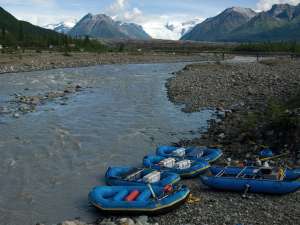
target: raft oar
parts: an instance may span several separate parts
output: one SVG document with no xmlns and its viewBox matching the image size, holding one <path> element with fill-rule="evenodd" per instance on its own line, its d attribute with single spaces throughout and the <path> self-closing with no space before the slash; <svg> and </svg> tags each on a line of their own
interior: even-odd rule
<svg viewBox="0 0 300 225">
<path fill-rule="evenodd" d="M 244 192 L 242 196 L 242 198 L 247 198 L 248 196 L 247 195 L 250 188 L 250 186 L 248 183 L 245 188 Z"/>
<path fill-rule="evenodd" d="M 274 159 L 281 158 L 281 157 L 289 155 L 289 153 L 284 153 L 282 154 L 270 157 L 260 159 L 260 161 L 266 161 Z"/>
<path fill-rule="evenodd" d="M 239 178 L 248 167 L 247 166 L 245 167 L 237 174 L 236 178 Z"/>
<path fill-rule="evenodd" d="M 158 200 L 158 199 L 154 191 L 153 190 L 153 189 L 150 183 L 147 184 L 147 185 L 154 199 Z"/>
</svg>

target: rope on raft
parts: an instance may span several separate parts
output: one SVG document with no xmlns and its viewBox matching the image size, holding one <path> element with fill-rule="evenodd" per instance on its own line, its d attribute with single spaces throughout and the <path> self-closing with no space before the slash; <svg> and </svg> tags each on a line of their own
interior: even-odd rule
<svg viewBox="0 0 300 225">
<path fill-rule="evenodd" d="M 196 197 L 191 194 L 190 194 L 187 200 L 187 203 L 190 204 L 194 204 L 200 202 L 201 199 L 198 197 Z"/>
</svg>

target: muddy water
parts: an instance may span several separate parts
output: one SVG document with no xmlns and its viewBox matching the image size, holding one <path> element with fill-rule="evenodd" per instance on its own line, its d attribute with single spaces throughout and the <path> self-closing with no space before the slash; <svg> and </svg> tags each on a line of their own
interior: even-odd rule
<svg viewBox="0 0 300 225">
<path fill-rule="evenodd" d="M 155 146 L 163 144 L 169 144 L 177 141 L 184 137 L 189 138 L 207 128 L 207 120 L 213 117 L 212 111 L 204 111 L 200 113 L 187 114 L 180 111 L 180 107 L 169 102 L 166 95 L 165 82 L 172 72 L 182 69 L 185 64 L 177 64 L 111 65 L 72 69 L 66 69 L 14 74 L 5 74 L 0 76 L 0 106 L 8 103 L 14 93 L 29 95 L 42 94 L 49 91 L 61 90 L 68 84 L 79 84 L 84 87 L 83 91 L 68 96 L 67 105 L 60 105 L 58 100 L 40 106 L 36 112 L 24 115 L 17 119 L 7 116 L 0 116 L 0 224 L 22 225 L 33 224 L 39 222 L 50 224 L 77 217 L 90 221 L 97 219 L 98 212 L 88 205 L 87 194 L 92 186 L 103 184 L 103 176 L 107 167 L 111 165 L 130 165 L 139 166 L 145 154 L 154 152 Z"/>
</svg>

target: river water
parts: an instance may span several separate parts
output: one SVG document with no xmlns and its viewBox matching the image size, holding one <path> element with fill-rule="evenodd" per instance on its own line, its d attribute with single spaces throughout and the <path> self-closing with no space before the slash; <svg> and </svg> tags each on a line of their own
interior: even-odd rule
<svg viewBox="0 0 300 225">
<path fill-rule="evenodd" d="M 8 103 L 14 93 L 30 95 L 42 94 L 48 91 L 60 90 L 69 84 L 79 84 L 83 87 L 89 87 L 80 92 L 68 96 L 67 105 L 61 105 L 56 101 L 40 106 L 36 112 L 23 115 L 17 119 L 7 116 L 0 116 L 0 224 L 11 225 L 30 225 L 39 222 L 51 224 L 78 217 L 88 221 L 94 221 L 100 213 L 88 204 L 87 194 L 93 186 L 103 184 L 103 176 L 108 166 L 113 165 L 129 165 L 140 166 L 144 155 L 154 152 L 156 146 L 176 142 L 183 138 L 190 138 L 207 129 L 207 120 L 215 116 L 212 111 L 203 111 L 199 113 L 186 114 L 180 110 L 180 106 L 176 106 L 168 101 L 165 85 L 166 79 L 172 76 L 172 72 L 182 69 L 187 64 L 181 63 L 172 64 L 158 64 L 104 65 L 92 67 L 64 69 L 13 74 L 5 74 L 0 76 L 0 106 Z"/>
</svg>

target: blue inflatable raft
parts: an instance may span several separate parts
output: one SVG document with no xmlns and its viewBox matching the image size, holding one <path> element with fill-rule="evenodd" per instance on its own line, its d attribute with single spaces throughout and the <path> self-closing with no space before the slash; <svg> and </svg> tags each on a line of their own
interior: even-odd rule
<svg viewBox="0 0 300 225">
<path fill-rule="evenodd" d="M 146 179 L 143 179 L 148 175 L 152 175 L 150 174 L 154 172 L 157 171 L 152 169 L 146 168 L 122 167 L 109 167 L 105 175 L 106 182 L 108 185 L 123 186 L 135 186 L 146 185 L 147 183 Z M 153 186 L 165 186 L 169 184 L 174 184 L 180 181 L 180 176 L 175 173 L 165 172 L 161 172 L 159 175 L 159 181 L 157 181 L 153 183 L 150 184 Z"/>
<path fill-rule="evenodd" d="M 262 174 L 268 175 L 272 174 L 279 175 L 279 169 L 277 168 L 270 168 L 258 167 L 250 166 L 245 169 L 243 168 L 245 167 L 238 167 L 230 166 L 226 167 L 218 166 L 212 166 L 211 165 L 210 170 L 213 175 L 216 175 L 222 172 L 226 175 L 231 175 L 233 176 L 239 174 L 242 170 L 243 174 L 244 174 L 252 176 L 256 174 L 259 175 L 264 175 Z M 300 178 L 300 168 L 290 169 L 288 168 L 283 171 L 283 180 L 295 180 Z"/>
<path fill-rule="evenodd" d="M 149 155 L 144 157 L 143 162 L 144 166 L 148 168 L 151 168 L 156 170 L 165 171 L 178 174 L 179 175 L 183 178 L 188 178 L 197 176 L 200 174 L 204 173 L 210 166 L 208 162 L 199 160 L 197 161 L 191 161 L 191 164 L 189 168 L 181 169 L 182 168 L 170 167 L 166 167 L 160 164 L 161 161 L 168 158 L 156 155 Z M 181 160 L 177 158 L 176 160 L 175 158 L 175 162 L 180 162 Z"/>
<path fill-rule="evenodd" d="M 210 187 L 215 189 L 232 191 L 243 192 L 261 193 L 272 194 L 285 194 L 297 191 L 300 187 L 300 181 L 288 181 L 280 179 L 275 175 L 269 175 L 247 174 L 247 167 L 241 170 L 238 174 L 231 174 L 225 173 L 225 170 L 220 171 L 218 174 L 210 176 L 201 176 L 201 181 L 206 185 Z"/>
<path fill-rule="evenodd" d="M 187 187 L 180 187 L 173 190 L 169 193 L 166 193 L 164 187 L 154 186 L 151 189 L 147 186 L 102 186 L 93 188 L 89 195 L 89 199 L 92 204 L 96 207 L 104 212 L 111 214 L 111 213 L 124 214 L 157 214 L 164 213 L 179 205 L 184 203 L 187 198 L 188 198 L 190 191 Z M 128 201 L 127 197 L 135 192 L 138 193 L 133 200 Z"/>
<path fill-rule="evenodd" d="M 264 158 L 267 158 L 275 156 L 274 155 L 273 151 L 270 149 L 262 149 L 264 150 L 260 151 L 260 156 Z"/>
<path fill-rule="evenodd" d="M 161 146 L 157 148 L 156 153 L 157 155 L 165 157 L 179 157 L 194 160 L 203 160 L 211 163 L 212 162 L 216 161 L 218 159 L 222 156 L 222 152 L 221 150 L 217 148 L 199 147 L 188 147 L 188 148 L 169 146 Z M 182 155 L 176 154 L 176 152 L 182 150 L 183 154 Z"/>
</svg>

